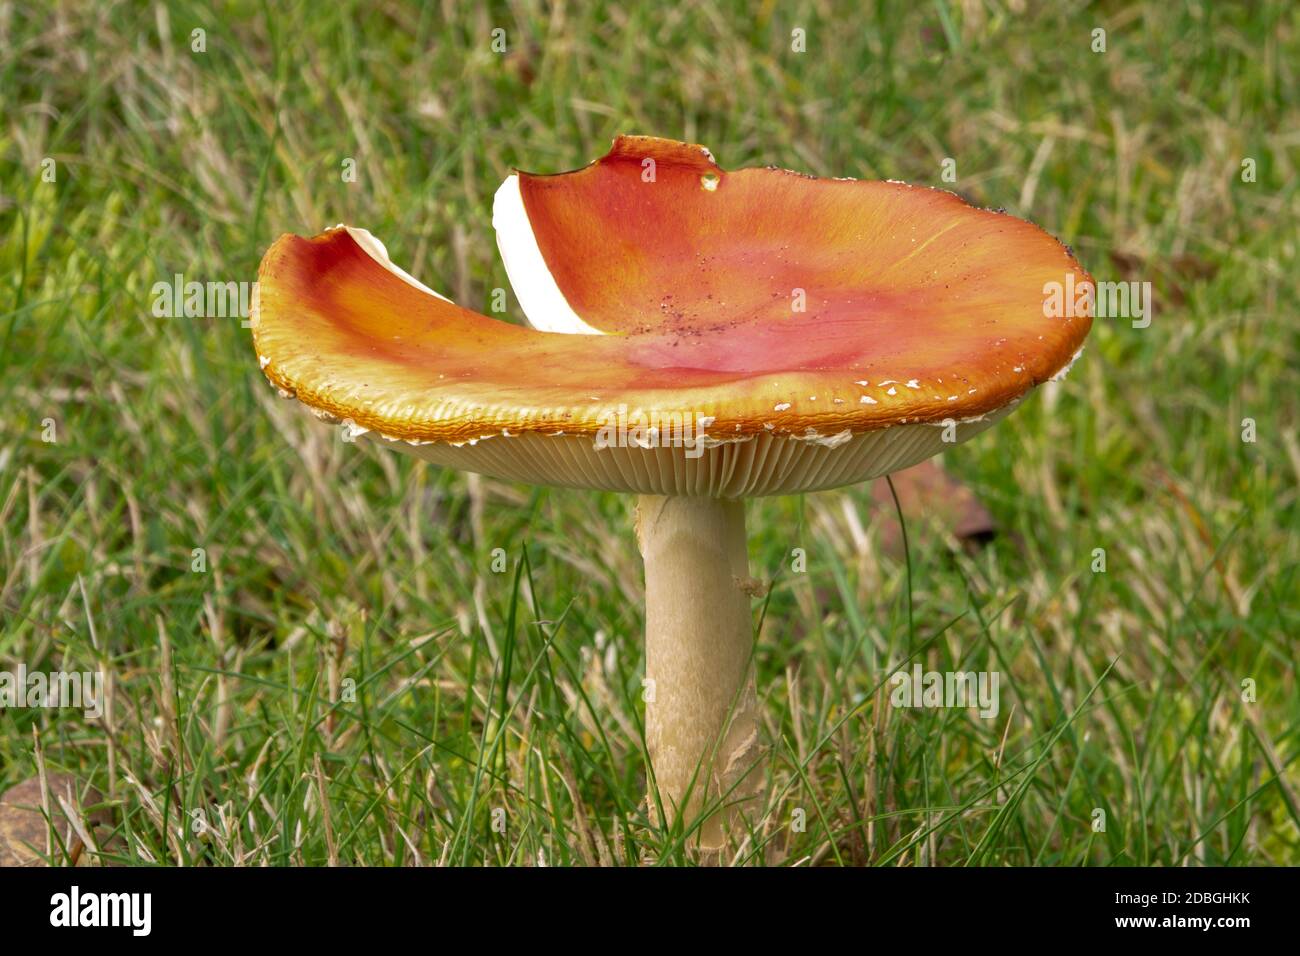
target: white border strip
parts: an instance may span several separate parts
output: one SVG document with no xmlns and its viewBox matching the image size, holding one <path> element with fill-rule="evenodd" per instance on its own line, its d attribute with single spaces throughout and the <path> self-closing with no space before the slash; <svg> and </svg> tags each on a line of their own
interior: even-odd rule
<svg viewBox="0 0 1300 956">
<path fill-rule="evenodd" d="M 385 245 L 368 231 L 364 229 L 340 224 L 337 228 L 344 228 L 357 244 L 383 267 L 417 289 L 447 302 L 451 300 L 430 288 L 393 263 L 389 257 Z"/>
<path fill-rule="evenodd" d="M 497 243 L 510 283 L 530 325 L 540 331 L 573 334 L 599 335 L 604 333 L 588 324 L 577 315 L 567 301 L 546 264 L 529 221 L 522 197 L 517 174 L 511 174 L 498 189 L 494 197 L 492 223 L 496 233 Z"/>
</svg>

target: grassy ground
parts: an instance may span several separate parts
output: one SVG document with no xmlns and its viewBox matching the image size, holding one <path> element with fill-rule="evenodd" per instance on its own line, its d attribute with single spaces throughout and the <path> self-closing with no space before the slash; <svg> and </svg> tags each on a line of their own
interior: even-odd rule
<svg viewBox="0 0 1300 956">
<path fill-rule="evenodd" d="M 0 3 L 0 670 L 102 669 L 111 679 L 110 711 L 98 722 L 70 710 L 0 710 L 0 789 L 37 773 L 37 760 L 98 786 L 116 831 L 107 860 L 191 864 L 583 864 L 687 861 L 680 834 L 658 829 L 642 809 L 640 570 L 627 498 L 469 480 L 369 446 L 349 444 L 267 388 L 238 318 L 155 318 L 150 287 L 178 273 L 200 281 L 252 280 L 263 249 L 282 231 L 310 233 L 341 220 L 371 227 L 414 274 L 475 309 L 506 283 L 490 229 L 490 197 L 510 167 L 559 171 L 601 154 L 618 131 L 701 141 L 727 166 L 773 163 L 814 173 L 934 183 L 951 156 L 963 195 L 1035 220 L 1070 244 L 1097 278 L 1153 281 L 1157 308 L 1149 329 L 1101 320 L 1071 376 L 945 461 L 992 509 L 1004 533 L 973 555 L 913 528 L 910 572 L 872 545 L 881 523 L 866 488 L 750 503 L 753 572 L 774 581 L 756 650 L 773 796 L 760 832 L 735 858 L 785 864 L 1280 864 L 1300 860 L 1300 602 L 1297 275 L 1300 9 L 1289 3 L 736 3 L 594 5 L 337 3 Z M 888 705 L 888 669 L 913 651 L 927 668 L 1000 671 L 1002 713 L 992 722 L 963 710 L 902 710 Z M 791 549 L 807 550 L 807 573 L 791 572 Z M 790 51 L 794 27 L 807 30 L 807 53 Z M 510 555 L 507 573 L 492 573 L 493 548 Z M 495 27 L 506 29 L 507 54 L 490 50 Z M 1107 30 L 1105 53 L 1092 52 L 1094 27 Z M 192 52 L 192 29 L 206 29 L 206 51 Z M 356 701 L 330 703 L 350 678 Z"/>
</svg>

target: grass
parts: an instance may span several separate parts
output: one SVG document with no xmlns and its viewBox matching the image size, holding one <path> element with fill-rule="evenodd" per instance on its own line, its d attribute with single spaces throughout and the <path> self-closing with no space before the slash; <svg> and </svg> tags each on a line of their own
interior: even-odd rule
<svg viewBox="0 0 1300 956">
<path fill-rule="evenodd" d="M 238 319 L 154 317 L 150 288 L 178 273 L 200 281 L 249 280 L 274 237 L 346 221 L 371 227 L 410 271 L 467 306 L 486 311 L 494 288 L 509 288 L 490 233 L 490 197 L 510 168 L 565 170 L 602 154 L 616 132 L 646 132 L 706 143 L 725 167 L 772 163 L 814 173 L 946 184 L 979 203 L 1029 217 L 1071 244 L 1097 278 L 1151 280 L 1157 305 L 1150 328 L 1099 321 L 1073 374 L 945 461 L 993 510 L 1003 533 L 973 554 L 912 523 L 910 565 L 881 553 L 868 487 L 749 504 L 753 573 L 772 581 L 755 658 L 771 762 L 769 811 L 734 862 L 794 865 L 1108 865 L 1293 864 L 1300 859 L 1300 601 L 1297 272 L 1300 11 L 1292 4 L 982 2 L 572 5 L 168 3 L 21 4 L 0 8 L 0 670 L 103 669 L 113 689 L 102 721 L 68 710 L 0 709 L 0 789 L 36 774 L 36 757 L 98 787 L 113 825 L 102 859 L 128 864 L 674 864 L 691 860 L 683 833 L 658 827 L 643 808 L 641 574 L 628 499 L 470 478 L 339 438 L 267 388 Z M 910 656 L 928 668 L 1000 672 L 1000 716 L 889 707 L 889 673 Z M 807 53 L 791 52 L 792 28 L 807 30 Z M 507 54 L 490 51 L 493 28 L 506 29 Z M 807 573 L 792 572 L 792 549 L 806 549 Z M 1106 53 L 1089 49 L 1097 26 L 1107 29 Z M 956 184 L 939 180 L 947 157 L 956 159 Z M 202 27 L 207 51 L 191 52 L 191 30 Z"/>
</svg>

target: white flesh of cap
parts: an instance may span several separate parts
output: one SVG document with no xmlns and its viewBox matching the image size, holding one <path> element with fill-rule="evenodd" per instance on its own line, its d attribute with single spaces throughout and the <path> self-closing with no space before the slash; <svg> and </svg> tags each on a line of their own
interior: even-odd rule
<svg viewBox="0 0 1300 956">
<path fill-rule="evenodd" d="M 510 283 L 530 325 L 541 331 L 575 334 L 604 334 L 582 320 L 571 308 L 546 264 L 529 221 L 520 190 L 518 176 L 512 173 L 495 193 L 492 219 L 498 246 Z"/>
<path fill-rule="evenodd" d="M 414 287 L 449 303 L 451 300 L 430 288 L 392 262 L 382 241 L 364 229 L 340 224 L 340 228 L 345 228 L 353 240 L 369 255 L 384 268 Z"/>
</svg>

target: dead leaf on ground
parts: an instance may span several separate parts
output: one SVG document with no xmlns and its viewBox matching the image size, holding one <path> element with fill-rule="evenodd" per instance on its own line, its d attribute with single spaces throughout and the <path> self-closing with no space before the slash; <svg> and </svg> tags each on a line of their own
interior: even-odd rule
<svg viewBox="0 0 1300 956">
<path fill-rule="evenodd" d="M 1188 285 L 1213 278 L 1218 272 L 1218 265 L 1192 253 L 1186 253 L 1159 260 L 1120 250 L 1111 250 L 1108 257 L 1112 265 L 1123 281 L 1153 281 L 1158 278 L 1164 279 L 1163 290 L 1175 307 L 1186 303 Z"/>
<path fill-rule="evenodd" d="M 998 532 L 993 517 L 970 488 L 950 475 L 933 458 L 890 476 L 907 526 L 910 543 L 915 548 L 920 537 L 937 529 L 971 548 L 987 543 Z M 882 478 L 873 483 L 872 494 L 880 545 L 885 553 L 899 560 L 903 555 L 902 536 L 888 482 Z"/>
<path fill-rule="evenodd" d="M 89 865 L 94 854 L 86 852 L 86 845 L 77 830 L 83 830 L 92 840 L 104 841 L 112 828 L 104 810 L 86 810 L 102 803 L 102 797 L 92 788 L 81 784 L 68 773 L 47 773 L 50 816 L 59 839 L 52 837 L 47 821 L 40 777 L 31 777 L 0 794 L 0 867 L 48 866 L 47 859 L 70 865 Z M 64 807 L 65 803 L 72 811 L 71 819 Z"/>
</svg>

